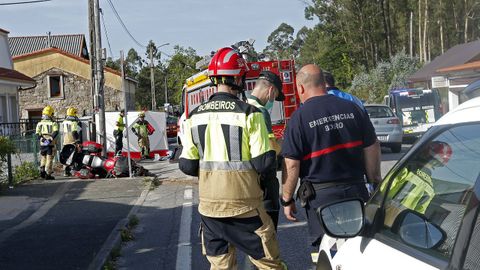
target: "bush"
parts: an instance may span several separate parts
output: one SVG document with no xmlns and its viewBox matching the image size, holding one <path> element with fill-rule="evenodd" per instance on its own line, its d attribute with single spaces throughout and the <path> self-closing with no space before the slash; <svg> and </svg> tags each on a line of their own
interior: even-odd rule
<svg viewBox="0 0 480 270">
<path fill-rule="evenodd" d="M 408 77 L 416 71 L 419 67 L 419 62 L 417 58 L 411 58 L 403 52 L 400 52 L 388 61 L 378 63 L 376 67 L 368 72 L 363 71 L 355 76 L 351 84 L 350 92 L 368 103 L 378 103 L 382 102 L 384 96 L 387 95 L 390 89 L 407 87 Z"/>
<path fill-rule="evenodd" d="M 14 143 L 9 138 L 4 136 L 0 136 L 0 175 L 1 177 L 4 173 L 3 168 L 4 168 L 4 164 L 7 160 L 7 156 L 15 153 L 16 149 Z"/>
<path fill-rule="evenodd" d="M 38 168 L 36 167 L 34 163 L 30 162 L 24 162 L 20 165 L 15 167 L 14 174 L 14 184 L 18 184 L 26 181 L 38 178 L 40 175 Z"/>
</svg>

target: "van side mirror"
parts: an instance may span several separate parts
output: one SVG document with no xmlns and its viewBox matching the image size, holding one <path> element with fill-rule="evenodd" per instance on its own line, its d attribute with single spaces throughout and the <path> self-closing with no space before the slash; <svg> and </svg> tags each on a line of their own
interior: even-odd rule
<svg viewBox="0 0 480 270">
<path fill-rule="evenodd" d="M 364 226 L 364 202 L 360 199 L 347 199 L 330 204 L 318 209 L 317 214 L 327 234 L 328 235 L 335 238 L 349 238 L 357 236 L 362 230 Z"/>
<path fill-rule="evenodd" d="M 396 219 L 392 227 L 392 231 L 398 234 L 402 240 L 407 244 L 412 246 L 421 248 L 428 249 L 434 248 L 443 242 L 446 236 L 445 232 L 437 225 L 432 223 L 428 221 L 426 217 L 416 212 L 407 209 L 402 212 Z"/>
</svg>

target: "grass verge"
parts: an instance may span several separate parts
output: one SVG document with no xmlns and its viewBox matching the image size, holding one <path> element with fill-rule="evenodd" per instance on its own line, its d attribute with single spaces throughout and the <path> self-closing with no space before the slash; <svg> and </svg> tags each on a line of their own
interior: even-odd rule
<svg viewBox="0 0 480 270">
<path fill-rule="evenodd" d="M 105 270 L 116 270 L 117 268 L 117 263 L 118 257 L 122 256 L 121 255 L 121 250 L 124 243 L 131 241 L 135 239 L 133 231 L 138 224 L 139 224 L 139 220 L 137 216 L 132 214 L 129 218 L 128 222 L 124 228 L 120 231 L 121 243 L 117 246 L 113 248 L 109 255 L 109 257 L 105 263 L 102 269 Z"/>
</svg>

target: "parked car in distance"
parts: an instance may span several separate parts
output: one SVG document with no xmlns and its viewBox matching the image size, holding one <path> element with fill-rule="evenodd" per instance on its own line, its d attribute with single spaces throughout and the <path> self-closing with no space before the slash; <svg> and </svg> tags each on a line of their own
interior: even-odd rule
<svg viewBox="0 0 480 270">
<path fill-rule="evenodd" d="M 469 270 L 480 269 L 480 133 L 480 96 L 462 104 L 439 119 L 393 167 L 365 205 L 361 201 L 355 200 L 338 201 L 324 207 L 317 212 L 327 233 L 320 244 L 317 269 L 340 269 L 344 270 L 361 269 L 384 269 L 447 270 L 460 269 Z"/>
<path fill-rule="evenodd" d="M 393 153 L 398 153 L 401 151 L 402 141 L 403 134 L 402 127 L 400 120 L 388 106 L 379 104 L 369 104 L 364 106 L 368 114 L 375 129 L 376 134 L 381 146 L 389 147 Z"/>
<path fill-rule="evenodd" d="M 177 124 L 178 118 L 173 116 L 168 116 L 167 119 L 167 125 L 166 130 L 167 134 L 167 138 L 176 138 L 177 136 L 178 128 Z"/>
</svg>

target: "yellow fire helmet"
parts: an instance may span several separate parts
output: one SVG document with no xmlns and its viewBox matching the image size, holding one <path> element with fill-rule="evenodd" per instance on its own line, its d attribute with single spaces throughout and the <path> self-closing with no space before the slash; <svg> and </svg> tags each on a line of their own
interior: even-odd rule
<svg viewBox="0 0 480 270">
<path fill-rule="evenodd" d="M 145 112 L 143 111 L 139 113 L 138 117 L 140 118 L 144 118 L 145 116 Z"/>
<path fill-rule="evenodd" d="M 69 107 L 67 110 L 67 116 L 77 116 L 77 109 L 73 107 Z"/>
<path fill-rule="evenodd" d="M 54 111 L 53 107 L 52 107 L 49 105 L 48 105 L 43 109 L 42 114 L 43 115 L 47 115 L 45 116 L 53 117 Z"/>
</svg>

